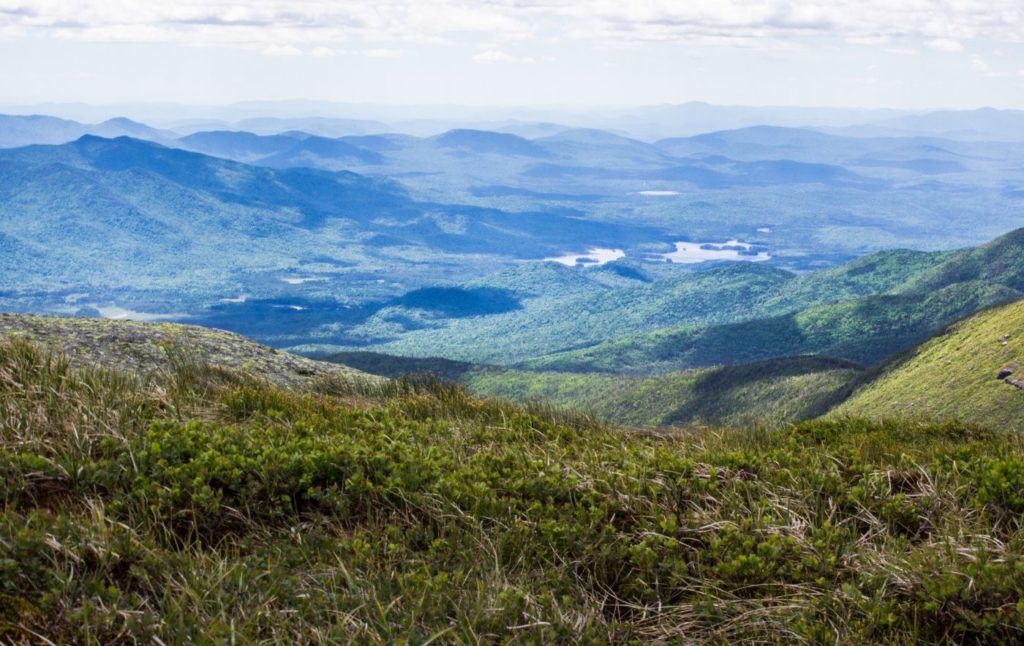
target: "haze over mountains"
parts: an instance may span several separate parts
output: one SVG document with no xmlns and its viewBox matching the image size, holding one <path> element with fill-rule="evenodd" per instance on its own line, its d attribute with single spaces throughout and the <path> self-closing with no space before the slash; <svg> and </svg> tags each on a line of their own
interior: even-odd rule
<svg viewBox="0 0 1024 646">
<path fill-rule="evenodd" d="M 697 370 L 759 364 L 772 384 L 818 384 L 824 389 L 782 417 L 819 412 L 859 372 L 919 343 L 956 319 L 1024 296 L 1024 245 L 1019 230 L 1024 224 L 1023 114 L 990 110 L 925 113 L 736 108 L 688 105 L 563 115 L 560 121 L 501 120 L 498 113 L 399 121 L 409 113 L 384 110 L 377 120 L 356 108 L 346 117 L 255 116 L 238 107 L 238 121 L 181 114 L 177 131 L 120 118 L 89 124 L 50 117 L 0 116 L 0 302 L 5 310 L 188 322 L 228 329 L 277 346 L 340 357 L 363 351 L 367 368 L 396 362 L 389 355 L 460 361 L 479 389 L 522 397 L 545 383 L 572 403 L 604 401 L 603 376 L 630 375 L 638 387 L 678 393 Z M 645 409 L 630 420 L 686 421 L 677 405 L 670 411 Z M 560 389 L 570 382 L 587 385 L 571 397 Z M 753 399 L 766 403 L 774 385 Z"/>
<path fill-rule="evenodd" d="M 225 106 L 192 106 L 173 104 L 115 104 L 99 106 L 80 104 L 0 104 L 0 115 L 50 115 L 73 121 L 96 123 L 124 116 L 184 135 L 203 130 L 241 130 L 262 134 L 276 134 L 294 129 L 323 136 L 395 133 L 429 136 L 453 129 L 467 128 L 506 132 L 534 137 L 576 127 L 609 130 L 646 141 L 761 125 L 834 131 L 852 136 L 930 136 L 959 139 L 1011 141 L 1024 139 L 1024 110 L 981 108 L 973 110 L 913 110 L 726 106 L 699 102 L 627 108 L 564 109 L 475 107 L 451 105 L 396 105 L 350 104 L 310 101 L 241 102 Z"/>
</svg>

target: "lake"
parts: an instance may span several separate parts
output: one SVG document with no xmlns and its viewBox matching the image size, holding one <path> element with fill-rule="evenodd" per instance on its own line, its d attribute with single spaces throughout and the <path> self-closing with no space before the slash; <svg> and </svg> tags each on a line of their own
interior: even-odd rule
<svg viewBox="0 0 1024 646">
<path fill-rule="evenodd" d="M 675 242 L 675 251 L 663 254 L 652 254 L 656 258 L 677 263 L 696 263 L 717 260 L 726 260 L 756 262 L 765 261 L 771 258 L 770 254 L 766 252 L 749 253 L 752 245 L 734 239 L 723 243 L 691 242 Z"/>
<path fill-rule="evenodd" d="M 569 266 L 586 265 L 601 265 L 627 256 L 624 251 L 620 249 L 600 248 L 591 248 L 586 253 L 572 254 L 556 257 L 544 258 L 543 261 L 557 262 L 561 264 Z"/>
</svg>

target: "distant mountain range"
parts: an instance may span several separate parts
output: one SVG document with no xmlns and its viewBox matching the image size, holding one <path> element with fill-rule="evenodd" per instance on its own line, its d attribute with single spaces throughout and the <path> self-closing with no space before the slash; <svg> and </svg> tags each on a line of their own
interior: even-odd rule
<svg viewBox="0 0 1024 646">
<path fill-rule="evenodd" d="M 237 331 L 277 346 L 440 357 L 528 372 L 628 375 L 634 378 L 811 355 L 859 366 L 872 365 L 913 345 L 963 315 L 1023 297 L 1019 232 L 974 250 L 951 252 L 1024 225 L 1024 174 L 1017 143 L 916 137 L 855 137 L 766 125 L 646 142 L 607 130 L 571 128 L 530 138 L 506 132 L 460 128 L 427 137 L 390 133 L 329 137 L 298 130 L 269 134 L 229 130 L 202 131 L 179 137 L 120 119 L 94 126 L 21 117 L 6 123 L 58 139 L 84 128 L 123 130 L 156 140 L 86 134 L 62 145 L 40 144 L 0 150 L 0 306 L 8 310 L 188 321 Z"/>
<path fill-rule="evenodd" d="M 985 107 L 972 110 L 904 110 L 715 105 L 701 102 L 624 108 L 578 109 L 488 108 L 457 106 L 395 106 L 283 101 L 279 102 L 252 102 L 219 107 L 146 104 L 95 106 L 76 104 L 0 105 L 0 114 L 49 114 L 84 123 L 96 123 L 124 115 L 185 135 L 204 130 L 242 130 L 264 135 L 296 130 L 326 137 L 394 132 L 428 137 L 453 129 L 477 129 L 509 133 L 532 138 L 551 135 L 565 129 L 588 128 L 611 131 L 648 141 L 763 125 L 814 129 L 855 136 L 925 136 L 969 140 L 1024 141 L 1024 111 Z M 62 143 L 57 141 L 32 141 L 23 143 Z"/>
<path fill-rule="evenodd" d="M 488 208 L 417 201 L 398 182 L 346 172 L 331 172 L 300 167 L 277 169 L 249 165 L 130 138 L 105 139 L 89 135 L 60 146 L 39 145 L 0 151 L 0 240 L 8 252 L 1 259 L 6 274 L 2 289 L 19 292 L 47 289 L 56 293 L 76 285 L 107 290 L 156 289 L 229 297 L 245 291 L 267 291 L 266 284 L 287 287 L 278 276 L 304 272 L 317 272 L 323 282 L 351 274 L 374 286 L 378 277 L 366 275 L 383 264 L 391 264 L 390 284 L 421 284 L 460 266 L 461 273 L 522 258 L 542 258 L 584 240 L 607 246 L 621 241 L 658 239 L 654 227 L 632 227 L 583 219 L 566 210 L 510 213 Z M 289 155 L 353 149 L 365 156 L 375 153 L 333 140 L 282 137 Z M 423 263 L 441 265 L 440 271 L 423 273 Z M 356 288 L 343 296 L 349 300 L 361 294 Z"/>
<path fill-rule="evenodd" d="M 172 143 L 177 137 L 176 133 L 166 130 L 160 130 L 123 117 L 109 119 L 101 123 L 89 124 L 43 115 L 16 116 L 12 115 L 0 115 L 0 148 L 11 148 L 35 144 L 60 144 L 75 140 L 86 135 L 91 135 L 110 138 L 125 136 L 163 143 Z"/>
</svg>

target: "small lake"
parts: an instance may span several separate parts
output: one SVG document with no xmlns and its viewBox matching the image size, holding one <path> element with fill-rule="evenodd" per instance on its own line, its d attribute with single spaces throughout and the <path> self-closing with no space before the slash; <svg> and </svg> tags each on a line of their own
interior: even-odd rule
<svg viewBox="0 0 1024 646">
<path fill-rule="evenodd" d="M 772 256 L 767 252 L 750 253 L 752 245 L 734 239 L 723 243 L 691 242 L 675 242 L 675 251 L 663 254 L 652 254 L 656 258 L 677 263 L 696 263 L 717 260 L 726 260 L 756 262 L 769 260 Z"/>
<path fill-rule="evenodd" d="M 600 248 L 591 248 L 586 253 L 572 254 L 556 257 L 544 258 L 543 261 L 556 262 L 567 266 L 588 265 L 601 265 L 627 256 L 624 251 L 620 249 Z"/>
<path fill-rule="evenodd" d="M 127 320 L 145 322 L 152 322 L 174 320 L 179 320 L 187 317 L 187 314 L 180 313 L 176 314 L 164 314 L 140 312 L 113 305 L 109 306 L 103 306 L 95 308 L 103 318 L 114 320 Z"/>
<path fill-rule="evenodd" d="M 322 282 L 328 279 L 325 277 L 282 277 L 281 280 L 286 283 L 292 285 L 299 285 L 311 282 Z"/>
</svg>

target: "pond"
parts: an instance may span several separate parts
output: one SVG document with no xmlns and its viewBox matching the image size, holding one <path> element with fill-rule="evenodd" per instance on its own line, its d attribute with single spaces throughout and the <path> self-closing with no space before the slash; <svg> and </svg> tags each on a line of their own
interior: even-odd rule
<svg viewBox="0 0 1024 646">
<path fill-rule="evenodd" d="M 557 257 L 543 258 L 544 261 L 556 262 L 567 266 L 588 265 L 601 265 L 627 256 L 624 251 L 620 249 L 600 248 L 591 248 L 586 253 L 573 254 L 569 254 Z"/>
<path fill-rule="evenodd" d="M 772 256 L 767 252 L 752 250 L 752 245 L 734 239 L 723 243 L 691 242 L 676 242 L 674 251 L 662 254 L 652 254 L 655 258 L 676 263 L 696 263 L 717 260 L 727 260 L 756 262 L 769 260 Z"/>
</svg>

